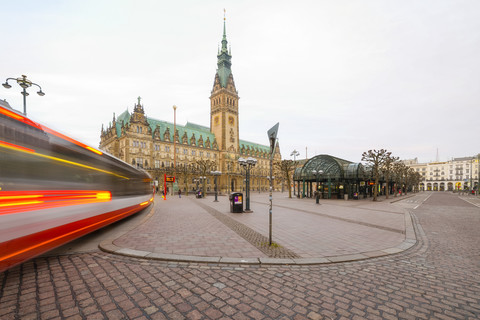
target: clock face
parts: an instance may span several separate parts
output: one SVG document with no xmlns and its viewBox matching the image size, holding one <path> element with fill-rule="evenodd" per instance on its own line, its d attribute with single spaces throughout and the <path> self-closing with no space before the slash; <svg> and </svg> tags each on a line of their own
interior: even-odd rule
<svg viewBox="0 0 480 320">
<path fill-rule="evenodd" d="M 234 119 L 231 115 L 228 119 L 229 124 L 232 125 L 234 124 Z"/>
</svg>

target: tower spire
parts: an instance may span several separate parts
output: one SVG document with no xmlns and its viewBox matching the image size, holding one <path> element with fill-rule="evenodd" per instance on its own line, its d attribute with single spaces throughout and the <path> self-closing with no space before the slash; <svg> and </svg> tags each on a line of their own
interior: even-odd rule
<svg viewBox="0 0 480 320">
<path fill-rule="evenodd" d="M 238 93 L 236 89 L 231 68 L 231 56 L 227 41 L 226 28 L 226 12 L 224 8 L 223 27 L 223 32 L 221 44 L 218 48 L 217 61 L 217 68 L 210 98 L 210 103 L 211 107 L 210 118 L 211 131 L 215 136 L 215 141 L 220 151 L 222 152 L 221 157 L 227 159 L 234 155 L 230 152 L 237 152 L 239 149 L 239 134 L 238 99 L 239 101 Z"/>
<path fill-rule="evenodd" d="M 228 49 L 228 42 L 226 36 L 226 19 L 225 15 L 226 11 L 224 8 L 224 20 L 223 31 L 222 42 L 221 40 L 222 45 L 220 50 L 217 56 L 218 61 L 217 62 L 218 70 L 217 68 L 217 73 L 219 77 L 220 81 L 221 87 L 226 87 L 228 79 L 231 74 L 231 56 Z"/>
<path fill-rule="evenodd" d="M 224 8 L 224 22 L 223 29 L 222 46 L 222 52 L 227 52 L 227 45 L 226 30 L 226 20 L 225 13 L 226 15 L 226 11 Z"/>
<path fill-rule="evenodd" d="M 224 25 L 223 32 L 223 36 L 222 40 L 226 40 L 226 11 L 224 8 Z"/>
</svg>

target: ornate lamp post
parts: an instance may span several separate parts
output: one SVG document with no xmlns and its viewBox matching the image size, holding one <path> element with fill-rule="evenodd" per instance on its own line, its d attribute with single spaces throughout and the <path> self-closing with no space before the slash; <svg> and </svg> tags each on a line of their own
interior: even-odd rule
<svg viewBox="0 0 480 320">
<path fill-rule="evenodd" d="M 173 175 L 175 176 L 177 175 L 176 160 L 176 112 L 177 106 L 175 105 L 173 105 L 174 115 L 174 119 L 173 146 L 174 161 L 173 162 Z M 176 183 L 172 183 L 172 196 L 174 193 L 174 184 Z"/>
<path fill-rule="evenodd" d="M 301 154 L 296 150 L 295 149 L 291 152 L 290 156 L 293 156 L 294 158 L 294 169 L 295 167 L 294 171 L 296 168 L 296 156 L 298 156 Z M 294 183 L 294 196 L 295 194 L 295 181 Z M 299 190 L 297 190 L 298 192 L 299 194 Z M 289 187 L 290 189 L 290 186 Z"/>
<path fill-rule="evenodd" d="M 218 196 L 217 179 L 217 177 L 221 175 L 221 172 L 219 171 L 213 171 L 210 173 L 214 176 L 215 190 L 215 198 L 214 202 L 218 202 L 217 196 Z"/>
<path fill-rule="evenodd" d="M 174 169 L 176 169 L 176 112 L 177 106 L 175 105 L 173 105 L 174 115 L 174 131 L 173 135 L 174 149 L 173 151 L 174 155 Z"/>
<path fill-rule="evenodd" d="M 296 160 L 296 156 L 299 156 L 300 154 L 297 150 L 293 150 L 291 154 L 289 155 L 294 157 L 294 163 Z"/>
<path fill-rule="evenodd" d="M 194 183 L 196 183 L 196 192 L 198 195 L 199 187 L 199 181 L 201 180 L 197 179 L 193 179 Z"/>
<path fill-rule="evenodd" d="M 41 86 L 37 84 L 32 82 L 28 79 L 26 75 L 22 75 L 22 77 L 16 78 L 7 78 L 5 83 L 1 84 L 6 88 L 8 89 L 12 88 L 10 84 L 8 84 L 8 80 L 15 80 L 23 89 L 24 90 L 20 93 L 23 95 L 23 106 L 24 110 L 23 112 L 25 116 L 27 115 L 26 110 L 26 96 L 30 95 L 29 94 L 26 90 L 28 88 L 32 86 L 32 85 L 37 86 L 40 90 L 36 93 L 40 96 L 44 96 L 46 94 L 42 91 Z"/>
<path fill-rule="evenodd" d="M 202 184 L 202 197 L 203 199 L 206 195 L 205 193 L 206 189 L 205 185 L 206 181 L 206 177 L 204 176 L 200 176 L 199 178 Z"/>
<path fill-rule="evenodd" d="M 478 166 L 477 173 L 477 181 L 478 179 L 476 194 L 479 195 L 480 195 L 480 153 L 478 154 L 477 155 L 477 168 Z"/>
<path fill-rule="evenodd" d="M 249 189 L 250 187 L 250 180 L 249 182 L 251 168 L 255 166 L 258 160 L 251 157 L 246 158 L 248 159 L 240 158 L 238 160 L 239 164 L 245 169 L 246 175 L 246 191 L 245 189 L 246 197 L 246 205 L 245 212 L 251 212 L 250 207 L 250 193 Z"/>
</svg>

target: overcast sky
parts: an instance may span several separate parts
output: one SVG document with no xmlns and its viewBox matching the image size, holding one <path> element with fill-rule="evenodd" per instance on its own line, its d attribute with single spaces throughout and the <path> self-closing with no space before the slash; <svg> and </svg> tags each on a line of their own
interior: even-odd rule
<svg viewBox="0 0 480 320">
<path fill-rule="evenodd" d="M 420 162 L 434 161 L 438 150 L 440 161 L 480 153 L 479 133 L 480 123 L 480 1 L 413 0 L 343 1 L 142 1 L 98 0 L 66 1 L 0 1 L 2 28 L 0 59 L 0 81 L 25 74 L 31 80 L 41 85 L 46 95 L 40 98 L 32 87 L 27 101 L 27 114 L 33 119 L 98 148 L 101 126 L 126 109 L 131 111 L 139 95 L 149 117 L 173 122 L 173 104 L 177 105 L 177 123 L 183 125 L 188 121 L 209 127 L 210 95 L 216 70 L 217 54 L 223 31 L 223 9 L 226 8 L 227 40 L 231 47 L 233 76 L 240 98 L 240 139 L 268 145 L 267 130 L 280 122 L 278 137 L 283 158 L 289 158 L 294 148 L 300 152 L 300 157 L 328 154 L 359 163 L 363 150 L 384 148 L 403 159 L 418 158 Z M 23 110 L 21 88 L 12 82 L 12 89 L 0 88 L 0 99 L 6 99 L 16 110 Z"/>
</svg>

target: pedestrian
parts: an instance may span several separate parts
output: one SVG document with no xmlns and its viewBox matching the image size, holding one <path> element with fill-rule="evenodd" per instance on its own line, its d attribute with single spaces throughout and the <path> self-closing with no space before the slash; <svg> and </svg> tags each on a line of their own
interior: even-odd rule
<svg viewBox="0 0 480 320">
<path fill-rule="evenodd" d="M 181 190 L 179 188 L 178 193 L 180 199 L 181 197 Z"/>
</svg>

